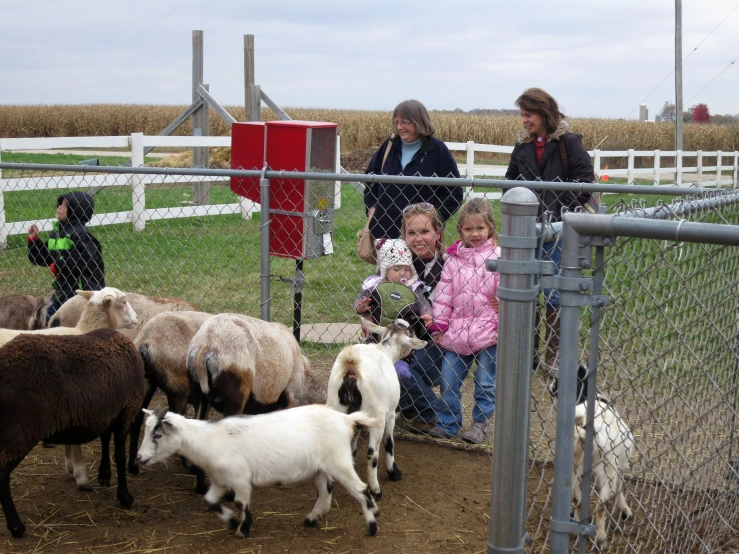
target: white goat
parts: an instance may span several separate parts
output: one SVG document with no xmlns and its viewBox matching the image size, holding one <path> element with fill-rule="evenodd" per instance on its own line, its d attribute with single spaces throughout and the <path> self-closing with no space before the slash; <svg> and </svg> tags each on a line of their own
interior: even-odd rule
<svg viewBox="0 0 739 554">
<path fill-rule="evenodd" d="M 624 482 L 624 475 L 629 469 L 629 461 L 635 449 L 635 441 L 629 427 L 609 400 L 601 392 L 596 390 L 593 423 L 594 439 L 592 463 L 593 486 L 597 492 L 595 515 L 596 525 L 596 542 L 603 543 L 606 539 L 605 504 L 615 498 L 615 505 L 619 508 L 622 520 L 630 520 L 632 513 L 623 494 Z M 586 395 L 587 368 L 583 365 L 579 365 L 578 372 L 575 414 L 574 459 L 572 482 L 573 517 L 579 521 L 582 492 L 582 478 L 584 467 L 587 404 Z M 550 394 L 556 399 L 559 379 L 554 378 L 549 387 Z"/>
<path fill-rule="evenodd" d="M 356 427 L 376 423 L 364 412 L 345 415 L 322 405 L 310 405 L 250 417 L 238 416 L 224 418 L 217 422 L 188 419 L 172 412 L 143 410 L 147 415 L 144 439 L 137 455 L 139 462 L 146 466 L 163 461 L 176 453 L 203 468 L 211 482 L 205 497 L 207 505 L 241 537 L 248 537 L 253 522 L 250 504 L 253 486 L 268 486 L 298 482 L 313 477 L 318 490 L 318 499 L 303 523 L 312 527 L 329 510 L 334 479 L 342 484 L 361 506 L 368 528 L 369 536 L 377 533 L 376 515 L 378 510 L 367 485 L 361 481 L 354 468 L 350 443 Z M 228 490 L 233 490 L 238 515 L 221 505 L 221 499 Z"/>
<path fill-rule="evenodd" d="M 377 474 L 377 468 L 380 444 L 385 438 L 386 468 L 390 479 L 396 481 L 402 479 L 402 474 L 394 460 L 394 447 L 393 434 L 395 422 L 395 412 L 400 396 L 400 386 L 394 367 L 395 362 L 409 355 L 412 349 L 419 349 L 425 347 L 427 342 L 415 338 L 413 331 L 409 324 L 400 318 L 384 328 L 363 318 L 363 323 L 368 330 L 381 336 L 378 344 L 353 344 L 342 350 L 335 361 L 329 378 L 327 404 L 335 409 L 348 414 L 359 410 L 369 413 L 378 423 L 369 429 L 368 464 L 368 484 L 376 500 L 382 496 Z M 357 434 L 352 441 L 352 451 L 356 452 Z"/>
<path fill-rule="evenodd" d="M 137 317 L 135 312 L 128 302 L 125 293 L 113 287 L 106 287 L 98 291 L 76 291 L 78 296 L 84 299 L 85 306 L 75 327 L 58 327 L 28 331 L 0 329 L 0 347 L 20 335 L 31 335 L 38 336 L 55 335 L 82 335 L 94 330 L 104 328 L 113 329 L 134 327 L 137 323 Z M 84 462 L 80 445 L 65 445 L 65 469 L 74 478 L 79 489 L 84 490 L 92 490 Z"/>
</svg>

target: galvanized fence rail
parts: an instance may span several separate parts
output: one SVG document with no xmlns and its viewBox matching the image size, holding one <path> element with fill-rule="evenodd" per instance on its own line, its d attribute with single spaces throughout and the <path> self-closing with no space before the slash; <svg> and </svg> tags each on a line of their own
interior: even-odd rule
<svg viewBox="0 0 739 554">
<path fill-rule="evenodd" d="M 690 242 L 683 236 L 693 222 L 715 224 L 722 230 L 736 224 L 739 214 L 735 189 L 627 185 L 515 182 L 522 189 L 607 192 L 608 214 L 620 214 L 626 228 L 613 233 L 580 232 L 578 248 L 592 248 L 591 258 L 579 253 L 574 269 L 568 261 L 563 268 L 585 274 L 559 283 L 580 290 L 582 279 L 591 278 L 590 296 L 607 298 L 606 304 L 569 307 L 551 322 L 533 315 L 534 297 L 526 314 L 510 310 L 519 300 L 506 298 L 506 290 L 551 286 L 557 280 L 531 268 L 514 275 L 501 267 L 500 330 L 517 328 L 511 339 L 499 342 L 496 417 L 484 446 L 490 448 L 495 440 L 492 488 L 495 521 L 510 512 L 512 525 L 490 537 L 489 550 L 544 552 L 574 543 L 568 519 L 571 497 L 568 479 L 574 454 L 574 409 L 557 410 L 547 388 L 551 377 L 541 368 L 556 325 L 563 335 L 561 389 L 574 396 L 572 360 L 584 361 L 591 368 L 590 377 L 633 433 L 635 446 L 628 470 L 619 474 L 632 517 L 622 522 L 612 502 L 606 503 L 607 539 L 580 541 L 589 548 L 612 552 L 719 552 L 739 531 L 737 496 L 737 356 L 739 325 L 736 249 L 730 246 Z M 244 200 L 229 190 L 230 177 L 257 179 L 265 193 L 273 186 L 299 187 L 307 180 L 326 182 L 332 192 L 334 181 L 448 185 L 459 185 L 478 192 L 496 191 L 515 183 L 494 180 L 393 177 L 264 171 L 48 166 L 0 163 L 5 182 L 23 183 L 23 190 L 4 187 L 0 194 L 6 221 L 0 221 L 0 235 L 7 238 L 6 248 L 0 250 L 0 294 L 49 294 L 52 276 L 28 262 L 25 236 L 2 231 L 10 226 L 34 222 L 49 230 L 58 195 L 80 187 L 76 175 L 96 176 L 96 215 L 90 229 L 103 245 L 108 285 L 150 295 L 182 297 L 208 312 L 238 312 L 279 321 L 293 327 L 314 359 L 325 358 L 327 368 L 343 344 L 359 339 L 358 319 L 352 307 L 364 279 L 375 271 L 356 257 L 356 232 L 367 222 L 361 194 L 348 184 L 343 185 L 341 208 L 332 210 L 332 222 L 320 243 L 324 255 L 301 260 L 269 256 L 268 215 L 231 209 Z M 502 220 L 500 212 L 516 206 L 494 202 L 504 261 L 508 251 L 530 262 L 510 238 L 523 230 Z M 659 219 L 671 220 L 674 232 L 659 240 L 638 238 L 627 231 Z M 461 387 L 465 428 L 472 419 L 474 380 L 471 375 Z M 192 204 L 193 185 L 206 177 L 211 182 L 209 206 Z M 530 327 L 535 324 L 541 363 L 532 371 Z M 455 215 L 446 224 L 447 245 L 458 238 Z M 547 215 L 539 219 L 533 253 L 542 243 Z M 583 519 L 596 508 L 597 492 L 585 495 L 592 503 L 582 511 Z M 517 481 L 525 483 L 524 495 L 506 498 Z M 146 187 L 146 203 L 138 206 L 134 187 Z M 511 426 L 512 409 L 527 421 L 525 427 Z M 506 352 L 518 356 L 516 373 L 509 370 Z M 509 456 L 523 452 L 529 461 L 517 466 Z M 555 445 L 556 430 L 560 429 L 565 442 Z M 48 188 L 48 178 L 55 178 L 56 188 Z M 266 201 L 256 209 L 269 210 Z"/>
</svg>

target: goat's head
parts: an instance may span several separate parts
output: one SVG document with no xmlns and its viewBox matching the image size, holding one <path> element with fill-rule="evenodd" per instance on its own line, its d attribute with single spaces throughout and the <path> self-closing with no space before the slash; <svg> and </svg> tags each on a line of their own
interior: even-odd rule
<svg viewBox="0 0 739 554">
<path fill-rule="evenodd" d="M 106 287 L 98 291 L 93 291 L 76 290 L 77 294 L 87 299 L 88 303 L 99 306 L 107 315 L 108 319 L 109 327 L 113 329 L 126 328 L 134 328 L 138 323 L 137 316 L 132 306 L 128 303 L 126 294 L 118 289 L 113 287 Z"/>
<path fill-rule="evenodd" d="M 182 417 L 165 409 L 154 411 L 143 409 L 141 410 L 148 415 L 145 425 L 144 437 L 137 454 L 137 461 L 144 465 L 149 465 L 166 460 L 169 456 L 176 452 L 181 442 L 180 432 L 177 427 L 177 419 Z"/>
<path fill-rule="evenodd" d="M 398 319 L 392 322 L 385 327 L 376 324 L 362 317 L 362 323 L 371 333 L 375 333 L 380 337 L 379 344 L 390 352 L 393 363 L 409 355 L 412 350 L 421 349 L 427 345 L 426 341 L 421 340 L 416 338 L 413 330 L 409 323 L 402 319 Z"/>
<path fill-rule="evenodd" d="M 587 368 L 584 364 L 580 364 L 577 371 L 576 398 L 576 404 L 581 404 L 586 401 Z M 549 374 L 550 381 L 547 388 L 549 393 L 553 398 L 557 398 L 558 388 L 558 374 Z"/>
</svg>

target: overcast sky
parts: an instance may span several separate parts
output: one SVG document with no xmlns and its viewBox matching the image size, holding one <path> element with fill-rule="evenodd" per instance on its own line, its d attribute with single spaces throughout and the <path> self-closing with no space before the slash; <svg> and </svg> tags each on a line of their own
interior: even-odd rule
<svg viewBox="0 0 739 554">
<path fill-rule="evenodd" d="M 639 104 L 645 100 L 652 119 L 667 99 L 674 102 L 674 75 L 652 91 L 674 68 L 674 0 L 620 0 L 608 3 L 597 0 L 456 0 L 391 1 L 381 0 L 126 0 L 0 0 L 0 104 L 152 103 L 157 104 L 190 104 L 191 96 L 192 30 L 204 31 L 204 79 L 214 97 L 224 105 L 243 105 L 243 34 L 255 35 L 256 82 L 280 106 L 391 110 L 402 99 L 418 98 L 430 109 L 512 108 L 516 97 L 527 87 L 540 86 L 555 96 L 569 116 L 637 117 Z M 726 69 L 739 54 L 739 0 L 683 0 L 683 58 L 711 34 L 684 63 L 684 106 L 705 102 L 712 113 L 739 114 L 739 61 Z"/>
</svg>

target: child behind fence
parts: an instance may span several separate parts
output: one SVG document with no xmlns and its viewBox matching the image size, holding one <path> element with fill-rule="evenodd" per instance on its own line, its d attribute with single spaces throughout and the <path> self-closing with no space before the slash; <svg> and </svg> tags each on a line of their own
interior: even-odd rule
<svg viewBox="0 0 739 554">
<path fill-rule="evenodd" d="M 436 294 L 432 309 L 433 321 L 427 320 L 429 330 L 434 334 L 434 340 L 445 349 L 442 365 L 441 398 L 444 407 L 437 417 L 437 425 L 428 433 L 439 438 L 449 438 L 459 435 L 462 425 L 461 386 L 472 365 L 476 361 L 473 424 L 462 436 L 463 441 L 478 443 L 485 441 L 489 421 L 495 409 L 496 357 L 498 329 L 497 294 L 500 273 L 487 271 L 485 260 L 498 258 L 500 253 L 496 238 L 496 231 L 491 203 L 484 199 L 473 199 L 464 204 L 459 214 L 458 229 L 461 238 L 447 250 L 448 258 L 442 271 L 441 279 L 435 290 Z"/>
</svg>

